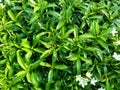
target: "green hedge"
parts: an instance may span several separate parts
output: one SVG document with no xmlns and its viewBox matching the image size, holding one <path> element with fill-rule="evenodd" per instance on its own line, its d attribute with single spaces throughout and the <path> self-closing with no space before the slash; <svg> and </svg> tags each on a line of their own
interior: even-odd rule
<svg viewBox="0 0 120 90">
<path fill-rule="evenodd" d="M 0 89 L 3 90 L 120 90 L 120 28 L 120 0 L 0 0 L 0 62 Z"/>
</svg>

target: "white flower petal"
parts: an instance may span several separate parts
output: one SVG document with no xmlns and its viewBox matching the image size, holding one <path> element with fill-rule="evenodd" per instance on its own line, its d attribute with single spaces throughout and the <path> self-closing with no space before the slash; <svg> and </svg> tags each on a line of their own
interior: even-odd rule
<svg viewBox="0 0 120 90">
<path fill-rule="evenodd" d="M 113 27 L 112 34 L 114 37 L 115 35 L 116 34 L 119 32 L 116 30 L 116 27 Z"/>
<path fill-rule="evenodd" d="M 91 84 L 95 86 L 98 81 L 97 79 L 93 78 L 92 78 L 90 82 Z"/>
<path fill-rule="evenodd" d="M 99 90 L 106 90 L 102 87 L 100 88 L 97 89 Z"/>
<path fill-rule="evenodd" d="M 92 74 L 89 72 L 87 72 L 86 75 L 88 78 L 91 78 Z"/>
<path fill-rule="evenodd" d="M 120 55 L 119 55 L 115 52 L 114 51 L 113 58 L 114 58 L 119 61 L 120 61 Z"/>
</svg>

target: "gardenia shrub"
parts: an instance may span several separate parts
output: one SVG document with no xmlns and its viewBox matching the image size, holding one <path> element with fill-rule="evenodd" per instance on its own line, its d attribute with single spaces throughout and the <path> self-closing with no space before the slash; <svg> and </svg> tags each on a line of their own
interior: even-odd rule
<svg viewBox="0 0 120 90">
<path fill-rule="evenodd" d="M 120 90 L 120 28 L 120 0 L 0 0 L 0 90 Z"/>
</svg>

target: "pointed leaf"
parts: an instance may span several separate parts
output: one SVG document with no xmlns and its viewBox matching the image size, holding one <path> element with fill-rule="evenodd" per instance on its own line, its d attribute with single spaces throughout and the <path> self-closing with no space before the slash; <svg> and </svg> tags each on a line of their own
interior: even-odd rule
<svg viewBox="0 0 120 90">
<path fill-rule="evenodd" d="M 16 19 L 12 11 L 11 10 L 7 10 L 9 11 L 7 12 L 10 18 L 14 21 L 16 21 Z"/>
<path fill-rule="evenodd" d="M 65 65 L 56 65 L 55 68 L 58 69 L 63 70 L 69 68 Z"/>
<path fill-rule="evenodd" d="M 44 51 L 40 57 L 40 59 L 46 58 L 47 57 L 51 54 L 53 49 L 49 49 L 51 50 L 46 50 L 45 53 Z"/>
<path fill-rule="evenodd" d="M 18 72 L 14 78 L 12 80 L 12 85 L 13 85 L 20 81 L 25 77 L 26 73 L 26 71 L 22 71 Z"/>
<path fill-rule="evenodd" d="M 22 68 L 25 70 L 27 69 L 25 65 L 21 56 L 20 55 L 20 50 L 18 50 L 17 53 L 17 59 L 18 63 L 21 67 Z"/>
<path fill-rule="evenodd" d="M 109 53 L 109 49 L 108 46 L 102 39 L 98 38 L 97 41 L 103 48 L 105 48 L 108 53 Z"/>
<path fill-rule="evenodd" d="M 51 64 L 50 64 L 46 62 L 40 62 L 40 65 L 46 67 L 51 67 Z"/>
<path fill-rule="evenodd" d="M 21 46 L 25 47 L 26 48 L 30 48 L 30 46 L 31 48 L 30 43 L 27 39 L 26 37 L 26 39 L 22 39 Z"/>
</svg>

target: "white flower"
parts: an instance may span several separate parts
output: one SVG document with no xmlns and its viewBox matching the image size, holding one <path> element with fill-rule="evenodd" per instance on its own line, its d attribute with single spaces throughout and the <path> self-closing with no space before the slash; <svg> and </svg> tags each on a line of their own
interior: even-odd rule
<svg viewBox="0 0 120 90">
<path fill-rule="evenodd" d="M 114 43 L 114 44 L 119 45 L 120 45 L 120 40 L 119 40 L 115 42 Z"/>
<path fill-rule="evenodd" d="M 88 78 L 91 78 L 92 74 L 89 72 L 87 72 L 86 75 Z"/>
<path fill-rule="evenodd" d="M 80 85 L 84 88 L 86 86 L 87 86 L 89 81 L 88 78 L 82 78 L 81 82 L 80 80 L 79 82 L 79 86 Z"/>
<path fill-rule="evenodd" d="M 114 58 L 119 61 L 120 61 L 120 55 L 119 55 L 115 52 L 114 51 L 113 58 Z"/>
<path fill-rule="evenodd" d="M 77 75 L 76 77 L 76 81 L 80 81 L 84 78 L 80 75 Z"/>
<path fill-rule="evenodd" d="M 101 87 L 102 88 L 98 88 L 98 90 L 105 90 L 105 89 Z"/>
<path fill-rule="evenodd" d="M 92 78 L 90 82 L 91 84 L 95 86 L 96 82 L 98 82 L 98 80 L 94 78 Z"/>
<path fill-rule="evenodd" d="M 116 36 L 114 35 L 118 33 L 118 32 L 115 27 L 113 27 L 112 34 L 114 36 Z"/>
<path fill-rule="evenodd" d="M 76 77 L 76 81 L 80 82 L 78 84 L 82 86 L 83 88 L 87 85 L 88 85 L 89 80 L 87 79 L 89 78 L 85 78 L 80 75 L 77 75 Z"/>
</svg>

